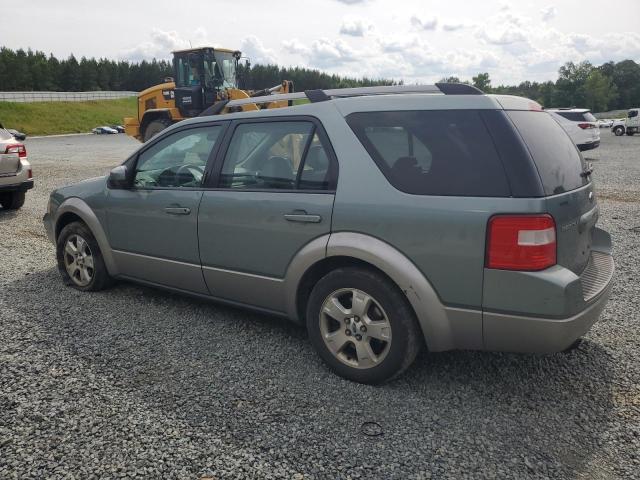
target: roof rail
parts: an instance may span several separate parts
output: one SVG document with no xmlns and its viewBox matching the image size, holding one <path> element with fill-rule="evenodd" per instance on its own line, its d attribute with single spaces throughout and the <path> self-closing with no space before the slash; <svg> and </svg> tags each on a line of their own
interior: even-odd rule
<svg viewBox="0 0 640 480">
<path fill-rule="evenodd" d="M 447 83 L 438 83 L 434 85 L 405 85 L 383 86 L 329 89 L 324 90 L 320 89 L 284 94 L 274 94 L 257 97 L 252 97 L 230 101 L 226 106 L 233 107 L 249 104 L 261 104 L 279 101 L 289 101 L 299 99 L 308 99 L 311 103 L 315 103 L 336 98 L 398 94 L 434 94 L 457 95 L 482 95 L 482 91 L 470 85 L 465 84 Z"/>
</svg>

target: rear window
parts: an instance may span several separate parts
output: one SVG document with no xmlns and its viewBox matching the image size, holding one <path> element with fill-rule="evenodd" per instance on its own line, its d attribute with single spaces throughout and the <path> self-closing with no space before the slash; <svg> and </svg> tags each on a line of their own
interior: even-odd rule
<svg viewBox="0 0 640 480">
<path fill-rule="evenodd" d="M 523 111 L 509 111 L 508 114 L 518 130 L 527 146 L 536 164 L 546 195 L 553 195 L 576 189 L 588 183 L 587 179 L 580 174 L 584 171 L 583 160 L 572 140 L 553 118 L 545 112 Z"/>
<path fill-rule="evenodd" d="M 579 122 L 587 121 L 588 122 L 596 122 L 596 118 L 589 112 L 568 112 L 558 111 L 554 112 L 561 116 L 569 120 Z"/>
<path fill-rule="evenodd" d="M 385 176 L 394 187 L 406 193 L 425 195 L 476 196 L 509 196 L 510 192 L 505 172 L 488 131 L 478 111 L 468 110 L 362 112 L 349 115 L 347 121 L 359 140 Z"/>
</svg>

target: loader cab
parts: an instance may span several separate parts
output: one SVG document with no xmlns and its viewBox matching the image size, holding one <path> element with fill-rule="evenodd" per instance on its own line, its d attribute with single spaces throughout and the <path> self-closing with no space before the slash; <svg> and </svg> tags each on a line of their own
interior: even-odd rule
<svg viewBox="0 0 640 480">
<path fill-rule="evenodd" d="M 205 109 L 212 105 L 219 99 L 224 99 L 226 89 L 237 89 L 237 66 L 240 52 L 236 51 L 206 47 L 202 48 L 183 50 L 173 52 L 173 59 L 175 86 L 175 96 L 176 106 L 183 117 L 193 117 L 198 115 Z"/>
</svg>

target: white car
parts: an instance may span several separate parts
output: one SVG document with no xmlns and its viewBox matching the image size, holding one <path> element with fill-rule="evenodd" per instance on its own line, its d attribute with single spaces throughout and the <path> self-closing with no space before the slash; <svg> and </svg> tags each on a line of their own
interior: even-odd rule
<svg viewBox="0 0 640 480">
<path fill-rule="evenodd" d="M 593 149 L 598 147 L 600 143 L 600 133 L 596 119 L 588 109 L 568 108 L 554 108 L 550 109 L 546 109 L 552 116 L 565 130 L 576 145 L 579 150 L 583 151 Z"/>
<path fill-rule="evenodd" d="M 599 128 L 609 128 L 612 126 L 613 122 L 613 120 L 611 119 L 600 119 L 596 121 Z"/>
<path fill-rule="evenodd" d="M 107 126 L 99 126 L 101 127 L 97 127 L 92 130 L 92 133 L 97 134 L 116 134 L 119 132 L 115 129 Z"/>
</svg>

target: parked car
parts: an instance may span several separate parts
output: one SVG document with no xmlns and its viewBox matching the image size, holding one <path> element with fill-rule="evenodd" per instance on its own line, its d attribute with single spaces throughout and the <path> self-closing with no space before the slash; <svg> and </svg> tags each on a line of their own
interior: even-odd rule
<svg viewBox="0 0 640 480">
<path fill-rule="evenodd" d="M 640 133 L 640 108 L 634 108 L 629 110 L 626 118 L 620 119 L 614 121 L 611 127 L 612 132 L 617 136 L 621 136 L 626 133 L 628 136 L 632 136 L 636 133 Z"/>
<path fill-rule="evenodd" d="M 611 119 L 600 119 L 598 120 L 597 121 L 597 126 L 600 128 L 610 128 L 612 125 L 613 124 L 613 120 Z"/>
<path fill-rule="evenodd" d="M 12 134 L 0 126 L 0 206 L 5 209 L 13 210 L 21 208 L 25 201 L 26 191 L 33 188 L 33 180 L 32 169 L 27 159 L 27 152 L 25 146 L 16 140 Z"/>
<path fill-rule="evenodd" d="M 546 109 L 566 131 L 577 146 L 579 150 L 583 151 L 597 148 L 600 144 L 600 134 L 596 119 L 588 109 L 568 108 L 562 108 L 558 109 Z"/>
<path fill-rule="evenodd" d="M 23 133 L 14 129 L 6 129 L 16 140 L 23 141 L 26 139 L 26 134 Z"/>
<path fill-rule="evenodd" d="M 120 125 L 112 125 L 109 127 L 117 131 L 117 133 L 124 133 L 125 131 L 124 126 Z"/>
<path fill-rule="evenodd" d="M 441 84 L 434 86 L 373 87 L 288 94 L 284 100 L 308 96 L 310 103 L 290 107 L 194 118 L 171 126 L 146 143 L 107 176 L 53 190 L 43 224 L 55 246 L 63 282 L 81 291 L 97 291 L 120 278 L 278 315 L 306 325 L 311 342 L 323 360 L 337 373 L 357 382 L 376 383 L 395 377 L 410 365 L 424 344 L 431 352 L 459 349 L 551 353 L 571 347 L 597 320 L 608 299 L 614 267 L 610 235 L 596 226 L 599 214 L 589 167 L 558 123 L 530 99 L 484 94 L 469 85 Z M 230 107 L 268 99 L 264 97 L 230 101 Z"/>
<path fill-rule="evenodd" d="M 110 127 L 106 126 L 99 126 L 101 127 L 97 127 L 92 130 L 92 133 L 97 134 L 116 134 L 119 132 L 118 131 Z"/>
</svg>

